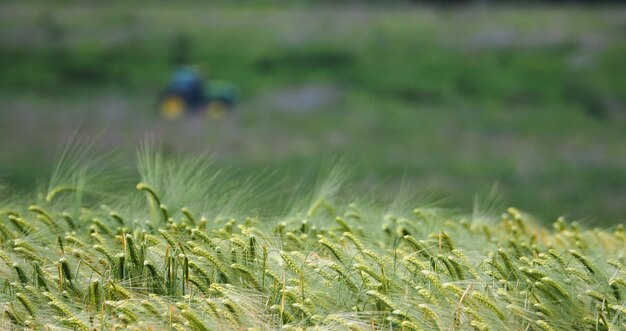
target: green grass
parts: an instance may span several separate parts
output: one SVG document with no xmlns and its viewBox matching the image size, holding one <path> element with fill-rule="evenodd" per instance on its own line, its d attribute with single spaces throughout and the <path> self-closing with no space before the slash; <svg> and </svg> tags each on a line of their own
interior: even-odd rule
<svg viewBox="0 0 626 331">
<path fill-rule="evenodd" d="M 0 219 L 0 297 L 3 303 L 1 328 L 104 330 L 110 329 L 271 330 L 275 329 L 402 330 L 545 330 L 574 329 L 617 330 L 626 327 L 626 250 L 626 233 L 622 225 L 607 229 L 592 229 L 560 219 L 547 228 L 523 212 L 510 207 L 500 216 L 485 203 L 472 215 L 462 215 L 400 195 L 391 204 L 376 202 L 374 193 L 354 193 L 356 187 L 345 182 L 342 167 L 331 166 L 321 173 L 314 187 L 261 189 L 260 178 L 243 181 L 213 167 L 206 158 L 166 158 L 146 146 L 138 152 L 138 176 L 120 179 L 122 183 L 137 183 L 118 190 L 119 177 L 103 161 L 84 148 L 69 149 L 48 186 L 21 197 L 4 198 Z"/>
<path fill-rule="evenodd" d="M 267 168 L 297 178 L 317 167 L 323 159 L 346 155 L 358 180 L 384 186 L 387 197 L 402 187 L 450 202 L 448 206 L 470 211 L 475 198 L 497 186 L 504 204 L 515 204 L 534 213 L 546 225 L 565 213 L 588 224 L 616 225 L 626 216 L 625 189 L 624 108 L 626 101 L 623 32 L 626 26 L 622 6 L 588 8 L 563 6 L 466 8 L 448 10 L 400 5 L 385 8 L 318 5 L 210 5 L 192 2 L 177 4 L 150 2 L 137 9 L 122 3 L 93 6 L 35 2 L 2 4 L 0 12 L 0 101 L 6 111 L 0 125 L 0 177 L 19 191 L 45 178 L 61 137 L 68 135 L 79 123 L 86 134 L 99 133 L 132 156 L 136 141 L 151 133 L 169 150 L 192 152 L 210 150 L 218 164 L 229 167 L 245 177 Z M 190 119 L 168 124 L 155 118 L 154 99 L 173 69 L 174 59 L 185 59 L 206 65 L 213 77 L 238 84 L 243 97 L 235 113 L 219 123 Z M 318 103 L 305 107 L 284 101 L 317 88 L 331 93 Z"/>
</svg>

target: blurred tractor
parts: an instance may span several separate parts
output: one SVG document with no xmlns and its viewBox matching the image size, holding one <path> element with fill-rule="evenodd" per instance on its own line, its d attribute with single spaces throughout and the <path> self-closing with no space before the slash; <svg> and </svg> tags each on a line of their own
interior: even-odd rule
<svg viewBox="0 0 626 331">
<path fill-rule="evenodd" d="M 210 81 L 206 82 L 198 71 L 190 67 L 185 67 L 176 71 L 172 77 L 169 86 L 161 94 L 158 101 L 161 114 L 166 118 L 173 119 L 187 115 L 204 114 L 214 119 L 219 119 L 223 117 L 225 113 L 234 106 L 236 101 L 238 92 L 236 87 L 228 83 L 216 81 Z"/>
</svg>

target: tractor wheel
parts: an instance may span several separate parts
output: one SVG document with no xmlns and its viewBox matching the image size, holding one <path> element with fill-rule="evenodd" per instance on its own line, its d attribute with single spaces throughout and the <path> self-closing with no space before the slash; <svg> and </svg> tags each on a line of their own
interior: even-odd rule
<svg viewBox="0 0 626 331">
<path fill-rule="evenodd" d="M 175 119 L 180 117 L 184 115 L 185 111 L 185 103 L 183 99 L 177 96 L 166 96 L 161 103 L 161 112 L 164 117 L 168 119 Z"/>
<path fill-rule="evenodd" d="M 218 120 L 224 117 L 227 107 L 222 101 L 218 100 L 209 103 L 206 108 L 206 112 L 209 117 L 213 119 Z"/>
</svg>

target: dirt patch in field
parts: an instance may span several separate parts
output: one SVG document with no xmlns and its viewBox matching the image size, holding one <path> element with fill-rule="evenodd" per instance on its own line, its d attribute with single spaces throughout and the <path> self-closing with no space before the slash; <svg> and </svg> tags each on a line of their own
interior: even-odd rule
<svg viewBox="0 0 626 331">
<path fill-rule="evenodd" d="M 331 106 L 339 102 L 343 94 L 341 90 L 337 87 L 332 85 L 307 85 L 294 88 L 289 88 L 281 90 L 268 92 L 259 97 L 258 102 L 264 106 L 264 108 L 275 109 L 288 112 L 299 113 L 308 113 L 322 108 Z"/>
</svg>

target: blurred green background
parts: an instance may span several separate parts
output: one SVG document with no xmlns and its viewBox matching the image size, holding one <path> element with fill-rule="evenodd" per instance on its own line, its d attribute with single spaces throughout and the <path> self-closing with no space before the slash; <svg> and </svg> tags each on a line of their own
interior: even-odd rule
<svg viewBox="0 0 626 331">
<path fill-rule="evenodd" d="M 218 164 L 245 176 L 267 170 L 298 181 L 309 180 L 322 163 L 343 157 L 361 190 L 380 189 L 382 201 L 403 189 L 468 213 L 477 206 L 486 209 L 493 201 L 480 200 L 496 187 L 498 206 L 515 205 L 549 223 L 562 214 L 595 225 L 618 224 L 626 217 L 626 7 L 616 5 L 546 4 L 530 6 L 472 4 L 439 6 L 398 2 L 391 4 L 352 2 L 333 3 L 261 1 L 231 3 L 179 2 L 72 2 L 4 1 L 0 5 L 0 181 L 15 190 L 27 190 L 50 175 L 62 141 L 77 130 L 85 135 L 99 135 L 102 150 L 117 149 L 132 162 L 137 144 L 148 135 L 172 152 L 191 153 L 210 151 Z M 195 116 L 172 121 L 159 117 L 156 100 L 178 63 L 201 64 L 210 77 L 235 84 L 241 89 L 239 105 L 221 121 Z"/>
</svg>

